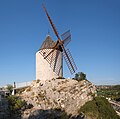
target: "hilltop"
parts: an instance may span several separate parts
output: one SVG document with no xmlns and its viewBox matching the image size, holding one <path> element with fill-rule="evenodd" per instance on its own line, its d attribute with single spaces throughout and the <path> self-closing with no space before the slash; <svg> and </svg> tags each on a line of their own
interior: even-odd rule
<svg viewBox="0 0 120 119">
<path fill-rule="evenodd" d="M 6 119 L 10 117 L 12 119 L 12 118 L 21 119 L 87 119 L 111 119 L 120 119 L 117 115 L 115 111 L 109 102 L 103 97 L 96 96 L 96 88 L 92 83 L 87 80 L 57 79 L 54 79 L 50 80 L 43 81 L 39 80 L 34 80 L 31 85 L 27 88 L 18 92 L 15 96 L 10 95 L 7 99 L 8 99 L 8 111 L 10 111 L 6 113 Z"/>
<path fill-rule="evenodd" d="M 38 114 L 42 112 L 39 112 L 39 110 L 50 110 L 52 109 L 63 110 L 69 115 L 73 115 L 73 116 L 78 114 L 78 111 L 80 108 L 82 106 L 87 102 L 93 99 L 93 95 L 94 95 L 96 91 L 96 87 L 90 82 L 86 80 L 79 81 L 68 79 L 51 79 L 53 80 L 48 80 L 44 81 L 38 80 L 33 81 L 30 87 L 29 87 L 21 94 L 19 96 L 28 103 L 32 104 L 34 108 L 24 111 L 23 118 L 28 118 L 32 116 L 33 115 L 37 115 L 36 119 L 37 118 L 41 115 Z"/>
</svg>

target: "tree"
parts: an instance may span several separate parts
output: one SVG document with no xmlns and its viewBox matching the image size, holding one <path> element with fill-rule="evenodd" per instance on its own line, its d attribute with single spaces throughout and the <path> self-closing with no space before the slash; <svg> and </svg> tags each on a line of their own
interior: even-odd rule
<svg viewBox="0 0 120 119">
<path fill-rule="evenodd" d="M 76 72 L 74 80 L 75 78 L 76 80 L 79 79 L 79 74 L 77 73 Z"/>
<path fill-rule="evenodd" d="M 88 80 L 86 78 L 86 74 L 83 73 L 83 72 L 79 72 L 75 74 L 75 78 L 74 79 L 79 81 L 84 80 Z"/>
<path fill-rule="evenodd" d="M 79 76 L 80 74 L 80 80 L 86 80 L 86 74 L 85 74 L 82 72 L 80 72 Z"/>
<path fill-rule="evenodd" d="M 10 93 L 11 94 L 13 90 L 13 86 L 10 84 L 8 84 L 6 88 Z"/>
</svg>

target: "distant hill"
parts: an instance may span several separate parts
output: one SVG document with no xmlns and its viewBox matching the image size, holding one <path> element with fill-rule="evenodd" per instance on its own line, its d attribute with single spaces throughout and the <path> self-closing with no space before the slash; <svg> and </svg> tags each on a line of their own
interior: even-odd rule
<svg viewBox="0 0 120 119">
<path fill-rule="evenodd" d="M 97 85 L 97 87 L 96 85 L 97 89 L 111 89 L 116 90 L 120 90 L 120 85 Z"/>
<path fill-rule="evenodd" d="M 120 101 L 120 85 L 100 85 L 102 86 L 97 86 L 97 91 L 99 96 L 103 96 L 109 98 L 111 98 L 113 100 Z"/>
</svg>

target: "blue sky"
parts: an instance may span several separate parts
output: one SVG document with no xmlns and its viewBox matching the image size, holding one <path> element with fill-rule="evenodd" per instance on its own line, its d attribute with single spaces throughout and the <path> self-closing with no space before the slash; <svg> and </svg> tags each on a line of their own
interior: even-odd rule
<svg viewBox="0 0 120 119">
<path fill-rule="evenodd" d="M 42 3 L 44 3 L 60 35 L 66 31 L 70 29 L 72 36 L 72 40 L 67 47 L 69 48 L 72 53 L 74 59 L 78 68 L 77 72 L 82 72 L 86 73 L 88 79 L 95 84 L 120 84 L 120 0 L 18 0 L 0 0 L 0 86 L 15 82 L 19 82 L 28 81 L 35 79 L 35 53 L 39 48 L 46 37 L 49 29 L 52 38 L 56 40 L 56 38 L 52 30 L 44 11 L 42 7 Z M 64 77 L 74 77 L 70 75 L 69 71 L 64 62 Z"/>
</svg>

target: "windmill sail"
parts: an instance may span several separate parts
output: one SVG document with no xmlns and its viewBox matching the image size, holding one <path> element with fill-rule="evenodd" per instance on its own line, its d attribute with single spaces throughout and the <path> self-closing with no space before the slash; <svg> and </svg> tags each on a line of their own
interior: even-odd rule
<svg viewBox="0 0 120 119">
<path fill-rule="evenodd" d="M 63 54 L 64 58 L 69 69 L 71 74 L 76 73 L 74 72 L 78 69 L 77 68 L 71 54 L 69 50 L 70 49 L 66 49 L 66 52 L 68 56 L 66 56 L 65 51 Z M 69 59 L 68 60 L 68 58 L 69 58 Z"/>
<path fill-rule="evenodd" d="M 68 31 L 66 31 L 63 35 L 62 33 L 61 37 L 64 43 L 64 46 L 68 46 L 67 45 L 71 40 L 71 34 L 69 29 Z"/>
<path fill-rule="evenodd" d="M 61 54 L 59 53 L 63 53 L 58 50 L 55 50 L 51 53 L 50 53 L 50 54 L 45 60 L 49 63 L 51 68 L 53 71 L 54 72 L 58 75 L 62 72 L 59 71 L 61 71 L 62 65 L 61 63 L 61 66 L 59 62 L 61 61 L 60 56 Z M 40 52 L 39 52 L 43 57 L 44 58 L 48 53 L 49 55 L 49 52 L 51 52 L 51 49 L 43 49 L 45 50 L 40 50 Z"/>
<path fill-rule="evenodd" d="M 55 34 L 58 39 L 55 46 L 52 48 L 52 50 L 45 55 L 44 58 L 45 59 L 47 60 L 49 64 L 51 64 L 51 60 L 52 54 L 55 54 L 53 53 L 57 51 L 55 50 L 60 50 L 58 51 L 62 53 L 63 51 L 63 55 L 69 69 L 71 73 L 71 74 L 75 73 L 75 72 L 77 68 L 70 52 L 67 48 L 67 51 L 64 46 L 65 44 L 65 46 L 70 42 L 71 38 L 70 30 L 66 32 L 61 36 L 63 39 L 64 40 L 61 40 L 57 31 L 52 21 L 52 20 L 49 15 L 45 7 L 44 8 L 44 4 L 43 6 L 44 10 L 47 16 L 50 23 Z M 56 68 L 55 63 L 56 65 L 56 57 L 57 57 L 59 56 L 56 54 L 57 55 L 52 55 L 55 56 L 55 58 L 52 62 L 54 63 L 54 66 L 51 65 L 53 69 L 53 71 L 54 71 L 58 72 L 58 70 L 56 71 L 56 69 L 58 69 L 60 68 Z M 57 59 L 58 60 L 60 58 L 57 58 Z"/>
<path fill-rule="evenodd" d="M 52 20 L 49 15 L 46 9 L 43 4 L 42 5 L 47 16 L 50 23 L 52 27 L 54 32 L 58 39 L 59 41 L 60 38 L 56 29 L 52 21 Z"/>
</svg>

